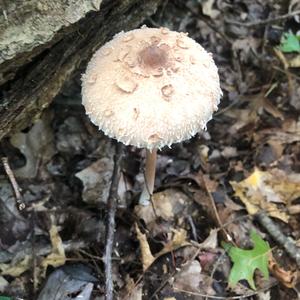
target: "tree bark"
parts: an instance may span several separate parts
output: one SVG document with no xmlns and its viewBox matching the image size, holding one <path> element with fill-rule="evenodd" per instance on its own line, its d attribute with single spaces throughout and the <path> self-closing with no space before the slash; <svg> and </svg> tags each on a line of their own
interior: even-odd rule
<svg viewBox="0 0 300 300">
<path fill-rule="evenodd" d="M 72 25 L 78 21 L 91 11 L 99 11 L 102 0 L 70 0 L 66 1 L 58 0 L 32 0 L 28 1 L 20 0 L 2 0 L 0 3 L 0 63 L 1 67 L 0 84 L 2 84 L 6 81 L 12 79 L 16 70 L 35 56 L 58 41 L 66 34 L 72 30 Z"/>
<path fill-rule="evenodd" d="M 0 0 L 0 125 L 0 140 L 8 134 L 20 130 L 32 123 L 50 103 L 60 90 L 64 82 L 69 79 L 73 72 L 86 62 L 97 48 L 112 37 L 116 33 L 122 30 L 126 31 L 135 28 L 148 16 L 154 13 L 161 0 L 66 0 L 44 1 L 36 0 L 27 1 L 21 0 L 12 1 Z"/>
</svg>

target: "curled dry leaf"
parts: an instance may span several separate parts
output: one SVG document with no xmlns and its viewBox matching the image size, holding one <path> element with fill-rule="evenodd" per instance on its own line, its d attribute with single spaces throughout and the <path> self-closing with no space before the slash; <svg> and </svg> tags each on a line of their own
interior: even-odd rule
<svg viewBox="0 0 300 300">
<path fill-rule="evenodd" d="M 202 249 L 214 249 L 216 248 L 218 243 L 217 238 L 218 229 L 211 229 L 209 235 L 203 242 L 199 244 L 194 242 L 192 243 L 194 244 L 198 247 Z"/>
<path fill-rule="evenodd" d="M 289 271 L 284 270 L 283 268 L 279 266 L 273 257 L 270 257 L 269 262 L 269 269 L 270 271 L 277 280 L 285 286 L 289 288 L 290 288 L 294 287 L 297 279 L 297 272 Z"/>
<path fill-rule="evenodd" d="M 143 269 L 144 271 L 153 263 L 155 259 L 152 254 L 147 239 L 146 235 L 141 232 L 137 224 L 135 224 L 135 228 L 140 245 L 142 259 Z"/>
<path fill-rule="evenodd" d="M 216 248 L 218 244 L 218 239 L 217 241 L 218 235 L 217 237 L 218 229 L 211 229 L 208 237 L 200 244 L 202 246 L 200 247 L 214 249 Z"/>
</svg>

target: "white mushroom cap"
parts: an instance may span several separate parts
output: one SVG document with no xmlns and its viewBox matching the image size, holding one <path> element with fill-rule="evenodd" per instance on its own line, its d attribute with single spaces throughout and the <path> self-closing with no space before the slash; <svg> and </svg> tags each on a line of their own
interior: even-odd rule
<svg viewBox="0 0 300 300">
<path fill-rule="evenodd" d="M 99 49 L 92 58 L 82 79 L 82 100 L 87 113 L 92 121 L 96 125 L 107 135 L 123 143 L 150 149 L 158 148 L 188 139 L 201 130 L 206 129 L 206 124 L 212 117 L 213 112 L 217 109 L 222 93 L 220 87 L 218 71 L 211 54 L 205 51 L 205 49 L 185 34 L 171 31 L 166 28 L 157 29 L 144 27 L 126 33 L 121 32 Z"/>
</svg>

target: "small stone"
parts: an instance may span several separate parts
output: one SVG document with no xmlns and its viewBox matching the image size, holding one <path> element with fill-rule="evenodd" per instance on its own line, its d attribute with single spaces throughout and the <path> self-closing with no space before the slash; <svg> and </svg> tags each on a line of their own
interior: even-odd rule
<svg viewBox="0 0 300 300">
<path fill-rule="evenodd" d="M 118 60 L 123 61 L 124 59 L 129 53 L 131 49 L 131 47 L 127 47 L 122 49 L 121 49 L 118 55 Z"/>
<path fill-rule="evenodd" d="M 163 76 L 163 68 L 160 67 L 160 68 L 155 69 L 151 71 L 152 76 L 156 77 L 160 77 Z"/>
<path fill-rule="evenodd" d="M 134 68 L 137 64 L 137 61 L 132 57 L 128 55 L 123 59 L 125 60 L 123 60 L 126 65 L 130 68 Z"/>
</svg>

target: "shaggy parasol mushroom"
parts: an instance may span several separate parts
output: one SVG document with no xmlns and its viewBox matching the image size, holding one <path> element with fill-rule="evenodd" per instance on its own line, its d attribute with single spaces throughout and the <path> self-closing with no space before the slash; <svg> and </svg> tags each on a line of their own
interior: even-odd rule
<svg viewBox="0 0 300 300">
<path fill-rule="evenodd" d="M 86 111 L 92 122 L 107 135 L 127 145 L 146 148 L 145 186 L 140 198 L 140 204 L 148 204 L 154 185 L 156 158 L 157 149 L 191 138 L 198 132 L 206 128 L 206 124 L 212 117 L 213 112 L 217 109 L 222 93 L 220 87 L 218 72 L 211 53 L 206 52 L 204 48 L 184 33 L 173 32 L 165 28 L 155 29 L 143 26 L 142 28 L 117 34 L 96 52 L 87 67 L 86 73 L 82 76 L 82 98 Z"/>
</svg>

